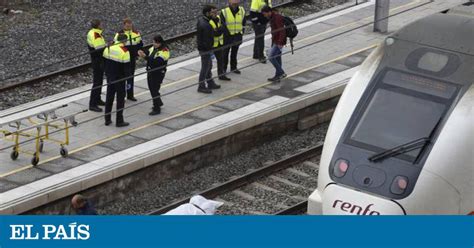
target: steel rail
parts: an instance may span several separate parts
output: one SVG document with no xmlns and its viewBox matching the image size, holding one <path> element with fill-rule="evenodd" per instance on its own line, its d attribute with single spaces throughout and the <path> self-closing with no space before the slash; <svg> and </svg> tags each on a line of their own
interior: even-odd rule
<svg viewBox="0 0 474 248">
<path fill-rule="evenodd" d="M 263 167 L 251 172 L 208 189 L 197 193 L 197 194 L 207 198 L 215 198 L 226 193 L 242 187 L 254 182 L 261 178 L 269 176 L 275 173 L 293 166 L 296 164 L 303 162 L 313 157 L 321 154 L 323 146 L 321 142 L 319 144 L 289 157 L 282 159 L 272 164 Z M 186 198 L 176 201 L 160 208 L 147 213 L 147 215 L 157 215 L 165 213 L 185 203 L 189 203 L 190 197 L 186 197 Z"/>
<path fill-rule="evenodd" d="M 306 210 L 308 205 L 308 201 L 306 200 L 292 206 L 288 208 L 278 212 L 273 215 L 298 215 L 305 211 Z"/>
</svg>

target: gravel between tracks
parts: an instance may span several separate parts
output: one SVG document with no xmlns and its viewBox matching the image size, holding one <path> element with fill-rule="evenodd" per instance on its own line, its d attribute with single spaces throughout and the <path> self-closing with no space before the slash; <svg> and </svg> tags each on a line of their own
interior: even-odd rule
<svg viewBox="0 0 474 248">
<path fill-rule="evenodd" d="M 200 4 L 211 2 L 225 4 L 226 0 L 163 0 L 158 2 L 142 0 L 126 0 L 114 1 L 115 5 L 108 5 L 109 1 L 102 1 L 80 0 L 72 2 L 64 0 L 54 0 L 53 4 L 45 3 L 35 3 L 16 6 L 10 8 L 23 10 L 24 14 L 8 15 L 0 14 L 0 37 L 2 41 L 0 45 L 0 53 L 2 57 L 0 61 L 0 85 L 16 82 L 89 61 L 89 55 L 75 56 L 87 52 L 85 40 L 89 19 L 100 17 L 104 22 L 106 39 L 111 39 L 114 31 L 120 29 L 121 20 L 127 15 L 134 20 L 136 28 L 142 31 L 146 43 L 150 42 L 152 36 L 156 33 L 162 33 L 166 38 L 194 30 L 195 20 L 186 21 L 200 13 Z M 91 71 L 83 73 L 61 76 L 49 79 L 35 85 L 19 88 L 6 92 L 0 93 L 0 110 L 5 109 L 84 85 L 91 82 Z M 294 18 L 303 16 L 349 1 L 347 0 L 299 0 L 300 4 L 296 6 L 281 10 Z M 179 56 L 195 50 L 194 38 L 170 44 L 173 56 Z M 39 67 L 43 67 L 53 63 L 58 64 L 9 80 L 4 79 Z M 68 62 L 56 63 L 70 57 L 76 57 Z M 243 0 L 244 5 L 248 8 L 250 0 Z M 276 4 L 287 0 L 274 0 Z M 164 27 L 170 27 L 165 30 L 155 31 Z"/>
<path fill-rule="evenodd" d="M 250 170 L 262 167 L 267 161 L 277 161 L 288 155 L 292 155 L 299 150 L 313 146 L 323 141 L 328 125 L 325 124 L 306 131 L 293 131 L 288 134 L 242 153 L 214 163 L 205 168 L 200 169 L 182 177 L 157 183 L 144 192 L 136 194 L 130 194 L 125 196 L 126 200 L 114 202 L 98 210 L 102 214 L 142 214 L 170 203 L 176 200 L 189 196 L 194 193 L 208 188 L 215 184 L 224 182 L 235 176 L 239 176 L 244 174 Z M 295 195 L 308 196 L 307 190 L 303 188 L 297 192 L 291 192 Z M 275 189 L 285 191 L 282 185 L 274 185 Z"/>
</svg>

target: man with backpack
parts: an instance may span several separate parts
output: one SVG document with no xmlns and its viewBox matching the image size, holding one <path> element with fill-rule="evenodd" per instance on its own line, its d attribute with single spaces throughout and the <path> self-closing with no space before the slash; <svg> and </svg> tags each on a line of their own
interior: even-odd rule
<svg viewBox="0 0 474 248">
<path fill-rule="evenodd" d="M 265 17 L 270 20 L 271 31 L 272 35 L 272 45 L 268 53 L 269 58 L 268 59 L 276 69 L 276 72 L 274 77 L 268 79 L 268 81 L 274 82 L 278 82 L 287 76 L 282 67 L 282 50 L 286 43 L 287 39 L 285 25 L 284 17 L 275 10 L 268 6 L 264 6 L 261 11 L 264 16 Z"/>
</svg>

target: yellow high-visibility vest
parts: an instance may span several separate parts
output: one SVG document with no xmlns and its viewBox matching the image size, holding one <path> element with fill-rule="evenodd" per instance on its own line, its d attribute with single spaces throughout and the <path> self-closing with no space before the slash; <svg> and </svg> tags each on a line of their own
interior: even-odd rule
<svg viewBox="0 0 474 248">
<path fill-rule="evenodd" d="M 262 8 L 266 5 L 266 0 L 252 0 L 251 5 L 251 11 L 260 13 Z M 268 0 L 268 6 L 271 7 L 272 7 L 272 0 Z"/>
<path fill-rule="evenodd" d="M 131 30 L 127 31 L 122 32 L 127 36 L 127 41 L 125 44 L 126 46 L 135 45 L 139 44 L 141 41 L 142 40 L 140 32 Z M 114 39 L 115 42 L 117 42 L 117 40 L 119 33 L 116 33 Z"/>
<path fill-rule="evenodd" d="M 129 63 L 130 61 L 130 53 L 126 47 L 122 44 L 117 43 L 105 49 L 104 48 L 103 56 L 106 60 L 107 59 L 121 63 Z"/>
<path fill-rule="evenodd" d="M 243 34 L 243 22 L 245 15 L 245 11 L 243 7 L 239 6 L 239 10 L 236 14 L 235 17 L 230 7 L 228 7 L 222 10 L 222 13 L 225 19 L 227 27 L 228 30 L 231 35 L 239 34 Z"/>
<path fill-rule="evenodd" d="M 87 42 L 90 47 L 96 49 L 100 49 L 105 47 L 106 45 L 106 43 L 102 35 L 103 30 L 99 29 L 92 28 L 88 33 L 87 36 Z"/>
<path fill-rule="evenodd" d="M 154 55 L 154 59 L 155 58 L 161 57 L 165 62 L 170 58 L 170 54 L 169 49 L 165 48 L 165 49 L 160 50 Z M 151 55 L 153 52 L 154 47 L 153 46 L 149 48 L 149 54 Z"/>
<path fill-rule="evenodd" d="M 213 46 L 214 48 L 224 44 L 224 36 L 222 33 L 222 35 L 215 37 L 214 38 L 214 42 Z M 222 24 L 220 20 L 220 18 L 218 15 L 218 20 L 217 24 L 211 19 L 209 22 L 213 29 L 216 30 L 222 26 Z"/>
</svg>

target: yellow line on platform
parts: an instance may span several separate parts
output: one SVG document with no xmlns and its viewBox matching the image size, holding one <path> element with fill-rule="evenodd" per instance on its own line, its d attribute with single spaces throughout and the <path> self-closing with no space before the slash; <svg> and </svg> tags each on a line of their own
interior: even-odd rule
<svg viewBox="0 0 474 248">
<path fill-rule="evenodd" d="M 69 152 L 69 154 L 73 154 L 86 149 L 106 142 L 123 136 L 160 123 L 183 115 L 191 112 L 211 105 L 237 96 L 251 91 L 265 86 L 272 84 L 271 82 L 266 82 L 230 95 L 210 102 L 204 104 L 182 112 L 176 114 L 166 118 L 151 122 L 142 126 L 125 131 L 101 140 L 95 142 L 75 149 Z M 377 44 L 374 44 L 367 47 L 348 53 L 334 59 L 315 65 L 306 68 L 296 72 L 288 75 L 290 77 L 304 72 L 336 61 L 350 56 L 373 48 L 377 46 Z M 2 178 L 34 167 L 33 165 L 27 165 L 22 167 L 4 174 L 0 174 L 0 178 Z M 61 156 L 56 156 L 43 160 L 38 164 L 40 165 L 52 161 L 56 159 L 61 158 Z"/>
<path fill-rule="evenodd" d="M 142 129 L 180 116 L 196 110 L 213 104 L 239 95 L 270 84 L 272 83 L 266 83 L 253 87 L 223 98 L 216 100 L 194 108 L 154 122 L 132 129 L 126 131 L 99 141 L 76 149 L 69 152 L 69 154 L 73 154 L 85 149 L 104 143 L 111 140 L 131 133 Z M 358 21 L 349 23 L 332 29 L 327 30 L 317 34 L 296 41 L 293 43 L 298 44 L 308 40 L 352 25 L 358 22 L 373 18 L 373 16 L 369 16 Z M 303 69 L 287 76 L 292 76 L 323 65 L 331 63 L 338 60 L 368 49 L 375 48 L 375 44 L 363 49 L 353 52 L 323 63 Z M 163 88 L 169 87 L 189 80 L 198 77 L 199 73 L 164 85 Z M 32 165 L 25 166 L 0 175 L 0 179 L 33 167 Z M 421 0 L 415 0 L 411 2 L 391 9 L 390 12 L 421 2 Z M 43 160 L 38 164 L 43 164 L 62 157 L 60 156 L 56 156 Z M 241 62 L 246 61 L 251 59 L 251 57 L 246 57 L 238 61 Z M 135 95 L 139 96 L 148 93 L 147 91 L 143 91 Z"/>
</svg>

